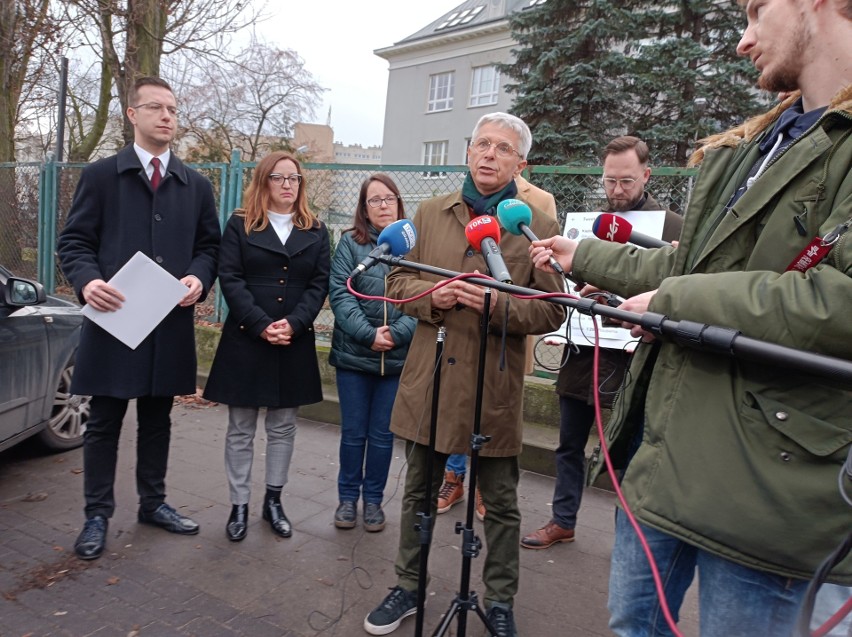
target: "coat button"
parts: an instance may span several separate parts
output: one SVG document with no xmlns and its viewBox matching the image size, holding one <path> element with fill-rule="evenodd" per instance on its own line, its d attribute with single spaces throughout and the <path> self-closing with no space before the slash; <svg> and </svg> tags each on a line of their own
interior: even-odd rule
<svg viewBox="0 0 852 637">
<path fill-rule="evenodd" d="M 159 264 L 163 263 L 164 260 L 162 256 L 156 256 L 155 261 Z"/>
<path fill-rule="evenodd" d="M 288 270 L 288 266 L 284 266 L 283 265 L 282 270 L 286 271 Z"/>
<path fill-rule="evenodd" d="M 787 412 L 785 412 L 780 411 L 775 414 L 776 419 L 783 422 L 787 420 L 789 416 Z"/>
<path fill-rule="evenodd" d="M 468 248 L 465 254 L 467 258 L 473 257 L 475 253 L 473 249 L 472 248 Z"/>
<path fill-rule="evenodd" d="M 452 357 L 451 357 L 447 359 L 447 364 L 449 365 L 453 365 L 456 363 L 456 359 Z"/>
<path fill-rule="evenodd" d="M 285 284 L 286 280 L 284 279 L 280 279 L 279 282 L 279 284 Z"/>
<path fill-rule="evenodd" d="M 239 329 L 241 330 L 245 330 L 246 329 L 244 325 L 240 325 Z"/>
<path fill-rule="evenodd" d="M 155 222 L 156 221 L 162 221 L 162 216 L 158 213 L 154 215 Z"/>
<path fill-rule="evenodd" d="M 781 460 L 785 462 L 789 462 L 792 458 L 792 455 L 788 452 L 781 452 L 780 455 Z"/>
<path fill-rule="evenodd" d="M 278 297 L 277 300 L 279 303 L 283 302 L 283 298 L 282 297 Z"/>
</svg>

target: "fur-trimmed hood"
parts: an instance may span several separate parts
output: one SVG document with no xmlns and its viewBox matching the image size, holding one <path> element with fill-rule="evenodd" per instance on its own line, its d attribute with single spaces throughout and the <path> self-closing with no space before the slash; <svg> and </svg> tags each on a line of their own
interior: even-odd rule
<svg viewBox="0 0 852 637">
<path fill-rule="evenodd" d="M 691 167 L 701 163 L 707 150 L 722 147 L 736 147 L 743 141 L 749 141 L 774 123 L 780 115 L 796 101 L 801 95 L 801 91 L 795 91 L 769 111 L 753 117 L 742 124 L 726 131 L 700 140 L 701 145 L 690 158 L 687 165 Z M 828 110 L 842 110 L 852 113 L 852 85 L 848 85 L 837 93 L 828 106 Z"/>
</svg>

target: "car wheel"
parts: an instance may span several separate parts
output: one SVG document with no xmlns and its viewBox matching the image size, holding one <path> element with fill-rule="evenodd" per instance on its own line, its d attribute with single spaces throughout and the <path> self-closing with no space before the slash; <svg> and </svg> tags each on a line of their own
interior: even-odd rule
<svg viewBox="0 0 852 637">
<path fill-rule="evenodd" d="M 90 397 L 75 395 L 70 393 L 71 382 L 74 371 L 74 362 L 73 357 L 66 365 L 61 374 L 59 382 L 55 392 L 53 408 L 47 427 L 39 435 L 42 443 L 52 450 L 66 450 L 78 447 L 83 444 L 83 436 L 90 409 Z"/>
</svg>

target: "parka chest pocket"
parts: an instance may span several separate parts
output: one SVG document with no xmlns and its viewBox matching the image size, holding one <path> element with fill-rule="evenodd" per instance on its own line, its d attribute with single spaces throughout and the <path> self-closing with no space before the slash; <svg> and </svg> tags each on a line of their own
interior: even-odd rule
<svg viewBox="0 0 852 637">
<path fill-rule="evenodd" d="M 852 442 L 852 423 L 845 428 L 776 400 L 751 392 L 746 393 L 752 404 L 753 408 L 759 411 L 766 424 L 780 434 L 773 443 L 779 460 L 786 463 L 804 460 L 802 453 L 816 457 L 810 459 L 811 462 L 834 461 L 842 462 L 846 456 L 845 448 Z M 850 422 L 849 417 L 838 414 L 836 421 L 841 422 L 844 417 Z"/>
</svg>

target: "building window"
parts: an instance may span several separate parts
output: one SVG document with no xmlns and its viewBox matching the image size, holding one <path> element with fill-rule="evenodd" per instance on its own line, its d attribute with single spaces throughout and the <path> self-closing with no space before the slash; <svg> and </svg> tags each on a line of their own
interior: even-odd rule
<svg viewBox="0 0 852 637">
<path fill-rule="evenodd" d="M 428 166 L 445 166 L 448 162 L 448 140 L 439 141 L 425 142 L 423 146 L 423 165 Z M 425 171 L 421 174 L 425 177 L 441 177 L 447 174 L 441 171 Z"/>
<path fill-rule="evenodd" d="M 495 66 L 484 66 L 473 68 L 470 96 L 469 106 L 474 107 L 479 106 L 496 104 L 498 100 L 500 76 L 499 71 Z"/>
<path fill-rule="evenodd" d="M 444 21 L 435 28 L 435 31 L 437 31 L 456 26 L 466 24 L 473 20 L 485 7 L 484 5 L 479 5 L 474 7 L 451 13 Z"/>
<path fill-rule="evenodd" d="M 454 86 L 454 72 L 448 72 L 430 76 L 429 98 L 428 105 L 428 112 L 432 112 L 449 110 L 453 108 Z"/>
</svg>

